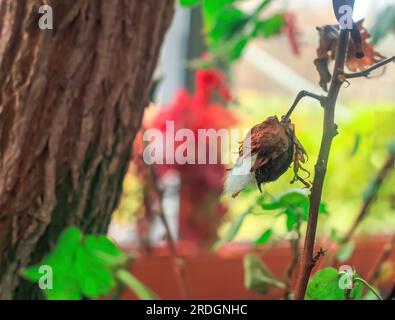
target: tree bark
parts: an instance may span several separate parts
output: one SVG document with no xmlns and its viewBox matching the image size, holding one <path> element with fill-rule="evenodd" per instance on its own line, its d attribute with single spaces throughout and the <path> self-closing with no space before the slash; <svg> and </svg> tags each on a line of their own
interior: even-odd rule
<svg viewBox="0 0 395 320">
<path fill-rule="evenodd" d="M 148 102 L 148 92 L 163 37 L 173 14 L 173 0 L 45 0 L 53 9 L 54 30 L 42 30 L 37 26 L 41 15 L 37 9 L 44 4 L 44 0 L 1 0 L 0 6 L 0 299 L 36 297 L 37 289 L 22 281 L 17 272 L 26 265 L 39 262 L 49 251 L 63 229 L 71 225 L 78 226 L 88 233 L 104 233 L 109 223 L 111 214 L 117 205 L 122 187 L 122 181 L 129 161 L 133 139 L 140 126 L 143 111 Z"/>
</svg>

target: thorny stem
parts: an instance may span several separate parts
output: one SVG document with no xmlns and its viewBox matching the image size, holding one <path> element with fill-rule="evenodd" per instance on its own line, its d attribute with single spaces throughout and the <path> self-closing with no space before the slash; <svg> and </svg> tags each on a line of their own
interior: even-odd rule
<svg viewBox="0 0 395 320">
<path fill-rule="evenodd" d="M 311 191 L 310 200 L 309 216 L 304 246 L 295 292 L 295 300 L 303 300 L 304 298 L 311 272 L 314 266 L 313 255 L 318 217 L 319 207 L 321 200 L 323 186 L 325 178 L 328 160 L 332 141 L 337 132 L 334 120 L 335 107 L 337 98 L 344 79 L 344 67 L 349 37 L 349 30 L 341 30 L 337 44 L 337 48 L 336 57 L 333 75 L 327 98 L 325 101 L 324 115 L 323 134 L 318 159 L 315 168 L 315 174 Z"/>
<path fill-rule="evenodd" d="M 189 299 L 191 295 L 190 294 L 190 289 L 188 281 L 186 275 L 185 264 L 183 258 L 179 256 L 177 251 L 175 242 L 173 237 L 166 217 L 164 213 L 162 201 L 163 197 L 163 193 L 162 192 L 157 184 L 157 177 L 153 167 L 150 167 L 151 176 L 153 183 L 155 192 L 159 201 L 159 216 L 165 229 L 166 237 L 167 244 L 171 255 L 173 259 L 174 266 L 177 278 L 183 299 Z"/>
<path fill-rule="evenodd" d="M 356 78 L 361 77 L 368 77 L 372 71 L 373 71 L 391 62 L 394 62 L 395 60 L 395 56 L 388 58 L 380 61 L 374 65 L 360 72 L 350 73 L 345 73 L 344 75 L 346 79 Z"/>
</svg>

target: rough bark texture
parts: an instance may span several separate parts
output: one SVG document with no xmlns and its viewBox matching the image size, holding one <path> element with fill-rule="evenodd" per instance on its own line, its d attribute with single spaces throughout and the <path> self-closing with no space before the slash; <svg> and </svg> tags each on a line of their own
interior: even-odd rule
<svg viewBox="0 0 395 320">
<path fill-rule="evenodd" d="M 35 290 L 19 280 L 18 269 L 38 261 L 51 249 L 59 234 L 66 226 L 75 225 L 90 233 L 102 233 L 106 231 L 112 213 L 118 202 L 124 175 L 130 156 L 131 144 L 139 127 L 153 72 L 162 40 L 173 13 L 173 0 L 45 0 L 53 9 L 54 30 L 41 30 L 38 26 L 39 15 L 38 8 L 45 1 L 33 0 L 1 0 L 0 6 L 0 298 L 31 298 Z"/>
</svg>

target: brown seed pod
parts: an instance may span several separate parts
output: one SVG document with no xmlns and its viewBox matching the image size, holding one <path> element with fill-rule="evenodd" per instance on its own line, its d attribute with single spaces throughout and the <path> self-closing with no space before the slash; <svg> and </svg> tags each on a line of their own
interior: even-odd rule
<svg viewBox="0 0 395 320">
<path fill-rule="evenodd" d="M 228 177 L 226 184 L 226 189 L 231 193 L 233 197 L 237 196 L 239 192 L 249 185 L 254 178 L 261 192 L 261 184 L 274 181 L 286 172 L 292 163 L 295 176 L 292 182 L 299 180 L 303 182 L 306 187 L 310 185 L 297 174 L 299 170 L 307 171 L 300 165 L 307 161 L 307 155 L 303 147 L 296 137 L 294 126 L 289 120 L 280 121 L 276 116 L 271 116 L 261 123 L 252 128 L 239 148 L 239 158 L 235 166 Z M 248 169 L 244 174 L 245 175 L 235 172 L 241 168 Z M 245 164 L 247 160 L 250 164 Z"/>
</svg>

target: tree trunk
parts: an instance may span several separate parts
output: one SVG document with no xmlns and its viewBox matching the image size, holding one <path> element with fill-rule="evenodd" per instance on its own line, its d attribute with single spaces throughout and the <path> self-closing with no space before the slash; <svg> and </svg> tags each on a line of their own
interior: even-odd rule
<svg viewBox="0 0 395 320">
<path fill-rule="evenodd" d="M 32 288 L 18 276 L 19 270 L 25 266 L 40 261 L 48 252 L 56 241 L 61 231 L 71 225 L 78 226 L 88 233 L 104 233 L 109 223 L 111 214 L 117 205 L 121 191 L 123 178 L 129 161 L 132 142 L 140 125 L 144 108 L 147 104 L 152 73 L 156 65 L 159 49 L 173 12 L 173 0 L 45 0 L 53 9 L 54 30 L 42 30 L 37 26 L 41 15 L 38 10 L 44 0 L 1 0 L 0 5 L 0 298 L 32 298 L 37 285 Z"/>
</svg>

